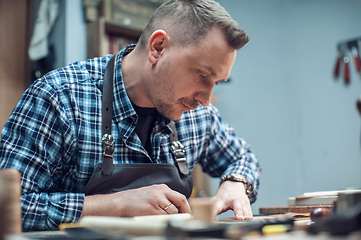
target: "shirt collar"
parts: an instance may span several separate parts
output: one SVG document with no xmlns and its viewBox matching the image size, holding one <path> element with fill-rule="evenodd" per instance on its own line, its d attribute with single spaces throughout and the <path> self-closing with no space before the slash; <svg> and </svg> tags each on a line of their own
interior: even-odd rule
<svg viewBox="0 0 361 240">
<path fill-rule="evenodd" d="M 114 76 L 113 101 L 113 112 L 114 116 L 113 117 L 116 122 L 119 122 L 129 117 L 136 115 L 136 113 L 127 94 L 125 90 L 122 73 L 121 66 L 123 57 L 132 51 L 137 44 L 131 44 L 126 47 L 117 54 L 115 60 L 114 72 Z"/>
</svg>

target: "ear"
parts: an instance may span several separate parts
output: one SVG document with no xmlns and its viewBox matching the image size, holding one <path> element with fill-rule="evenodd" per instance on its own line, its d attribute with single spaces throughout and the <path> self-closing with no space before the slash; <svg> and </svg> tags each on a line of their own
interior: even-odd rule
<svg viewBox="0 0 361 240">
<path fill-rule="evenodd" d="M 169 35 L 163 30 L 156 30 L 158 31 L 154 31 L 149 40 L 148 45 L 148 58 L 150 63 L 152 64 L 156 64 L 164 52 L 164 48 L 168 46 L 169 44 Z"/>
</svg>

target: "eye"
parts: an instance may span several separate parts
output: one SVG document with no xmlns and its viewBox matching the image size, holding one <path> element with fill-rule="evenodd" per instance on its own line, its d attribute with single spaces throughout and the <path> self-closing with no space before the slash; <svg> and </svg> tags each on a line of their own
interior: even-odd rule
<svg viewBox="0 0 361 240">
<path fill-rule="evenodd" d="M 206 78 L 206 76 L 200 72 L 198 72 L 199 76 L 203 78 Z"/>
</svg>

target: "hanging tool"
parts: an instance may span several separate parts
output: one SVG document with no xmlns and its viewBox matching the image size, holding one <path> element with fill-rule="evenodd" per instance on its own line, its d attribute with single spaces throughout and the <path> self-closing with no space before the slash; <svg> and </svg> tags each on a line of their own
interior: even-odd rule
<svg viewBox="0 0 361 240">
<path fill-rule="evenodd" d="M 361 69 L 360 60 L 358 52 L 358 49 L 354 46 L 353 45 L 351 49 L 352 53 L 355 63 L 355 67 L 358 73 L 359 71 L 360 73 Z"/>
<path fill-rule="evenodd" d="M 343 79 L 345 84 L 349 84 L 350 80 L 349 63 L 349 59 L 347 55 L 347 50 L 348 48 L 347 43 L 343 43 L 340 47 L 341 55 L 342 53 L 343 67 Z"/>
<path fill-rule="evenodd" d="M 359 52 L 361 48 L 361 37 L 357 37 L 359 38 L 356 38 L 341 42 L 341 43 L 337 44 L 337 50 L 338 52 L 336 61 L 333 72 L 334 77 L 337 78 L 339 77 L 341 69 L 342 67 L 343 73 L 343 79 L 345 84 L 349 84 L 350 82 L 350 69 L 349 64 L 350 60 L 347 54 L 350 52 L 352 53 L 352 57 L 354 61 L 356 71 L 361 74 L 361 61 Z M 341 68 L 341 60 L 343 65 Z"/>
<path fill-rule="evenodd" d="M 339 77 L 340 67 L 342 56 L 341 52 L 339 51 L 337 55 L 336 62 L 334 70 L 334 77 L 337 79 Z"/>
<path fill-rule="evenodd" d="M 343 57 L 344 66 L 344 70 L 343 68 L 344 74 L 344 80 L 345 84 L 349 84 L 350 80 L 349 65 L 349 58 L 346 56 Z"/>
</svg>

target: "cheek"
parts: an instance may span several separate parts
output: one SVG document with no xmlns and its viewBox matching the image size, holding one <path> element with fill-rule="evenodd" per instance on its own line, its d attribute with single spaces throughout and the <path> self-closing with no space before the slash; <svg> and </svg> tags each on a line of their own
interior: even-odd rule
<svg viewBox="0 0 361 240">
<path fill-rule="evenodd" d="M 159 97 L 165 99 L 172 100 L 170 99 L 177 100 L 183 98 L 191 98 L 196 91 L 198 85 L 200 85 L 197 73 L 190 72 L 189 67 L 185 67 L 184 63 L 170 60 L 163 64 L 161 69 L 157 72 L 155 80 L 155 86 L 151 86 L 160 94 Z"/>
</svg>

